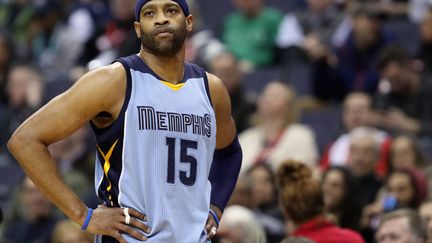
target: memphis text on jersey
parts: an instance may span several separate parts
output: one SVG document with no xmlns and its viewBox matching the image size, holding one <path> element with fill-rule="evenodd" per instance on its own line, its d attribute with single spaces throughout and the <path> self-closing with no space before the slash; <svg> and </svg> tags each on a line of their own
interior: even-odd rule
<svg viewBox="0 0 432 243">
<path fill-rule="evenodd" d="M 168 112 L 156 111 L 153 107 L 149 106 L 138 106 L 139 130 L 160 130 L 177 132 L 184 133 L 191 133 L 209 137 L 211 136 L 211 116 L 207 113 L 202 116 L 191 114 L 181 114 L 172 112 Z"/>
</svg>

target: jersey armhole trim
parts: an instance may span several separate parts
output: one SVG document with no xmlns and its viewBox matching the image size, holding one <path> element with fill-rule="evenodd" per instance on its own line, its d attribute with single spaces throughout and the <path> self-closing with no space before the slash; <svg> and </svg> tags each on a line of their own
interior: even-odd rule
<svg viewBox="0 0 432 243">
<path fill-rule="evenodd" d="M 207 96 L 211 106 L 213 107 L 211 108 L 214 108 L 211 98 L 210 92 L 209 85 L 208 77 L 206 71 L 203 69 L 202 68 L 203 76 L 204 84 Z"/>
<path fill-rule="evenodd" d="M 131 96 L 132 84 L 132 80 L 130 70 L 126 62 L 122 59 L 119 59 L 114 62 L 118 62 L 121 63 L 126 73 L 126 84 L 125 97 L 117 118 L 113 123 L 108 126 L 104 128 L 100 128 L 96 127 L 94 123 L 90 120 L 90 124 L 98 138 L 103 140 L 109 137 L 113 132 L 115 133 L 118 129 L 117 127 L 124 123 L 126 109 L 128 107 Z"/>
</svg>

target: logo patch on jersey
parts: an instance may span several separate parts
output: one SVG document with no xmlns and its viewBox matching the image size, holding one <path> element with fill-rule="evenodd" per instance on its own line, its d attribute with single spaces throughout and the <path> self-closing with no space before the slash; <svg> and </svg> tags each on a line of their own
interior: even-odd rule
<svg viewBox="0 0 432 243">
<path fill-rule="evenodd" d="M 211 136 L 211 116 L 206 113 L 202 116 L 197 115 L 193 114 L 183 114 L 172 112 L 164 112 L 155 110 L 152 106 L 138 106 L 139 130 L 160 130 L 177 132 L 184 133 L 191 133 L 209 137 Z"/>
</svg>

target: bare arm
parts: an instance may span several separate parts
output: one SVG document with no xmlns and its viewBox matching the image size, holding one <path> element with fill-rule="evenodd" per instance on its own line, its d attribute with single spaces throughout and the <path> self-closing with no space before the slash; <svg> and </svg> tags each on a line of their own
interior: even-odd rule
<svg viewBox="0 0 432 243">
<path fill-rule="evenodd" d="M 231 104 L 229 96 L 227 91 L 225 87 L 220 79 L 214 75 L 208 73 L 209 86 L 211 97 L 212 102 L 216 115 L 217 130 L 216 145 L 216 149 L 220 149 L 225 147 L 231 143 L 236 135 L 236 128 L 235 123 L 231 115 Z"/>
<path fill-rule="evenodd" d="M 48 103 L 24 122 L 15 132 L 8 143 L 9 150 L 18 161 L 28 176 L 47 197 L 70 218 L 80 225 L 84 223 L 87 213 L 87 207 L 63 180 L 58 167 L 47 149 L 48 145 L 67 137 L 95 117 L 104 110 L 116 117 L 124 100 L 126 77 L 125 70 L 118 62 L 109 66 L 90 72 L 77 81 L 74 86 Z M 88 229 L 94 233 L 108 233 L 99 230 L 90 224 Z M 116 239 L 120 233 L 116 233 Z M 114 236 L 112 231 L 109 235 Z M 95 219 L 97 213 L 95 210 Z"/>
</svg>

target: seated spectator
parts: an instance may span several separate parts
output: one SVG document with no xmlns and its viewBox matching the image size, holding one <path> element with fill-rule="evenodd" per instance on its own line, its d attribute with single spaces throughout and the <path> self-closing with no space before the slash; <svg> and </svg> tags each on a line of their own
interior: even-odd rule
<svg viewBox="0 0 432 243">
<path fill-rule="evenodd" d="M 432 243 L 432 201 L 430 200 L 423 202 L 419 209 L 419 214 L 426 224 L 427 230 L 427 239 L 428 237 L 427 243 Z"/>
<path fill-rule="evenodd" d="M 340 228 L 324 217 L 324 204 L 322 191 L 320 181 L 312 177 L 312 171 L 304 164 L 289 160 L 282 163 L 278 169 L 277 174 L 277 184 L 280 190 L 280 198 L 282 206 L 287 218 L 293 225 L 294 231 L 289 235 L 305 237 L 319 243 L 339 243 L 364 242 L 359 234 L 350 230 Z"/>
<path fill-rule="evenodd" d="M 375 170 L 380 148 L 380 142 L 377 140 L 376 129 L 360 127 L 353 130 L 350 136 L 350 154 L 348 162 L 348 167 L 353 174 L 359 184 L 361 193 L 360 197 L 362 206 L 371 203 L 375 200 L 376 196 L 382 185 L 382 180 L 376 175 Z"/>
<path fill-rule="evenodd" d="M 275 52 L 276 46 L 275 41 L 279 25 L 283 17 L 282 13 L 276 9 L 265 7 L 264 0 L 233 0 L 234 4 L 237 10 L 226 17 L 223 23 L 221 37 L 222 40 L 226 45 L 229 51 L 235 55 L 245 66 L 252 67 L 260 67 L 270 65 L 275 62 Z"/>
<path fill-rule="evenodd" d="M 52 243 L 92 243 L 93 241 L 93 236 L 90 234 L 86 232 L 81 230 L 80 226 L 78 225 L 74 222 L 70 220 L 64 220 L 59 222 L 58 222 L 55 227 L 52 236 Z"/>
<path fill-rule="evenodd" d="M 420 217 L 415 211 L 407 209 L 401 209 L 387 214 L 382 217 L 381 221 L 376 234 L 376 243 L 396 243 L 400 242 L 409 243 L 426 243 L 426 228 L 423 222 Z"/>
<path fill-rule="evenodd" d="M 427 185 L 425 176 L 422 172 L 414 169 L 402 169 L 404 170 L 393 171 L 389 176 L 386 182 L 383 195 L 378 197 L 377 201 L 365 207 L 362 214 L 361 224 L 365 230 L 363 231 L 366 239 L 377 227 L 383 214 L 397 209 L 406 208 L 417 210 L 421 203 L 427 196 Z"/>
<path fill-rule="evenodd" d="M 243 157 L 242 172 L 246 171 L 254 165 L 262 163 L 267 163 L 274 169 L 278 166 L 281 161 L 288 159 L 297 159 L 311 166 L 315 166 L 318 154 L 318 151 L 313 131 L 309 128 L 301 124 L 295 123 L 296 119 L 295 95 L 293 89 L 280 82 L 271 82 L 264 89 L 258 100 L 256 117 L 257 121 L 257 125 L 247 130 L 240 134 L 239 138 L 243 151 Z"/>
<path fill-rule="evenodd" d="M 406 133 L 415 136 L 428 136 L 432 135 L 432 108 L 432 76 L 428 74 L 418 72 L 413 68 L 412 61 L 406 51 L 402 48 L 398 46 L 390 46 L 381 52 L 378 62 L 381 77 L 380 92 L 377 96 L 377 104 L 379 104 L 380 113 L 376 124 L 393 133 Z"/>
<path fill-rule="evenodd" d="M 343 21 L 345 16 L 344 12 L 337 8 L 333 0 L 307 0 L 307 6 L 305 9 L 291 13 L 286 14 L 279 28 L 277 38 L 277 44 L 279 48 L 285 48 L 288 52 L 292 52 L 298 48 L 306 54 L 306 56 L 312 60 L 318 60 L 326 51 L 334 46 L 332 42 L 339 27 Z M 287 53 L 289 58 L 297 58 L 297 56 L 293 56 L 292 53 Z M 292 60 L 285 60 L 291 62 Z"/>
<path fill-rule="evenodd" d="M 36 242 L 49 243 L 53 229 L 58 220 L 54 213 L 54 207 L 46 197 L 40 192 L 29 178 L 25 178 L 22 184 L 20 194 L 23 205 L 23 217 L 7 223 L 5 229 L 4 238 L 6 242 L 21 243 Z"/>
<path fill-rule="evenodd" d="M 233 205 L 228 207 L 224 210 L 224 214 L 221 220 L 217 235 L 220 243 L 266 243 L 265 233 L 261 225 L 257 221 L 252 211 L 246 208 L 241 206 L 237 206 Z"/>
<path fill-rule="evenodd" d="M 390 161 L 390 165 L 393 170 L 397 170 L 409 168 L 410 169 L 416 168 L 418 169 L 422 169 L 426 167 L 426 159 L 421 148 L 414 138 L 405 135 L 401 135 L 394 138 L 391 146 Z"/>
<path fill-rule="evenodd" d="M 397 202 L 397 207 L 402 208 L 408 207 L 409 208 L 417 210 L 423 200 L 426 199 L 428 190 L 427 189 L 427 183 L 426 178 L 422 171 L 414 169 L 400 169 L 402 170 L 397 170 L 391 173 L 388 178 L 386 184 L 386 188 L 389 194 L 393 196 Z"/>
<path fill-rule="evenodd" d="M 335 50 L 334 54 L 329 51 L 314 63 L 313 80 L 313 92 L 316 97 L 322 100 L 341 100 L 349 93 L 353 91 L 363 91 L 367 93 L 372 94 L 376 91 L 379 78 L 378 70 L 375 68 L 374 64 L 381 49 L 393 40 L 383 29 L 380 16 L 374 9 L 368 8 L 363 5 L 354 10 L 352 14 L 352 30 L 343 44 Z"/>
<path fill-rule="evenodd" d="M 210 72 L 215 75 L 219 77 L 223 82 L 230 96 L 232 109 L 232 116 L 235 121 L 237 126 L 237 130 L 239 133 L 251 126 L 251 116 L 255 109 L 255 98 L 250 94 L 246 93 L 242 85 L 244 78 L 244 74 L 241 70 L 238 60 L 230 53 L 222 53 L 217 56 L 211 60 L 210 67 Z"/>
<path fill-rule="evenodd" d="M 370 126 L 374 117 L 374 113 L 372 109 L 372 97 L 365 93 L 359 92 L 351 92 L 345 99 L 343 103 L 342 120 L 345 132 L 336 139 L 328 148 L 324 153 L 321 159 L 320 166 L 324 170 L 330 166 L 346 166 L 349 160 L 350 142 L 350 132 L 356 128 L 366 126 Z M 381 145 L 379 159 L 376 166 L 375 171 L 377 175 L 384 176 L 388 171 L 388 164 L 390 149 L 391 139 L 384 131 L 376 131 L 376 138 Z"/>
<path fill-rule="evenodd" d="M 254 205 L 254 212 L 258 220 L 264 228 L 268 242 L 278 242 L 283 239 L 285 234 L 284 229 L 284 224 L 283 215 L 278 206 L 278 199 L 275 178 L 272 168 L 265 164 L 259 164 L 252 167 L 248 170 L 247 175 L 251 184 L 252 197 L 252 201 Z"/>
<path fill-rule="evenodd" d="M 17 64 L 10 69 L 7 81 L 6 90 L 9 102 L 5 110 L 0 116 L 0 130 L 2 131 L 0 134 L 0 144 L 5 144 L 8 139 L 19 125 L 36 110 L 40 107 L 42 101 L 43 85 L 44 78 L 35 67 L 25 64 Z M 7 149 L 2 147 L 0 149 L 0 152 L 6 152 L 1 150 L 2 149 Z"/>
<path fill-rule="evenodd" d="M 324 173 L 322 181 L 322 187 L 324 199 L 325 212 L 334 219 L 336 224 L 343 228 L 348 228 L 354 230 L 358 230 L 362 207 L 361 206 L 361 202 L 359 196 L 360 194 L 359 187 L 356 180 L 348 169 L 343 167 L 331 167 Z"/>
</svg>

